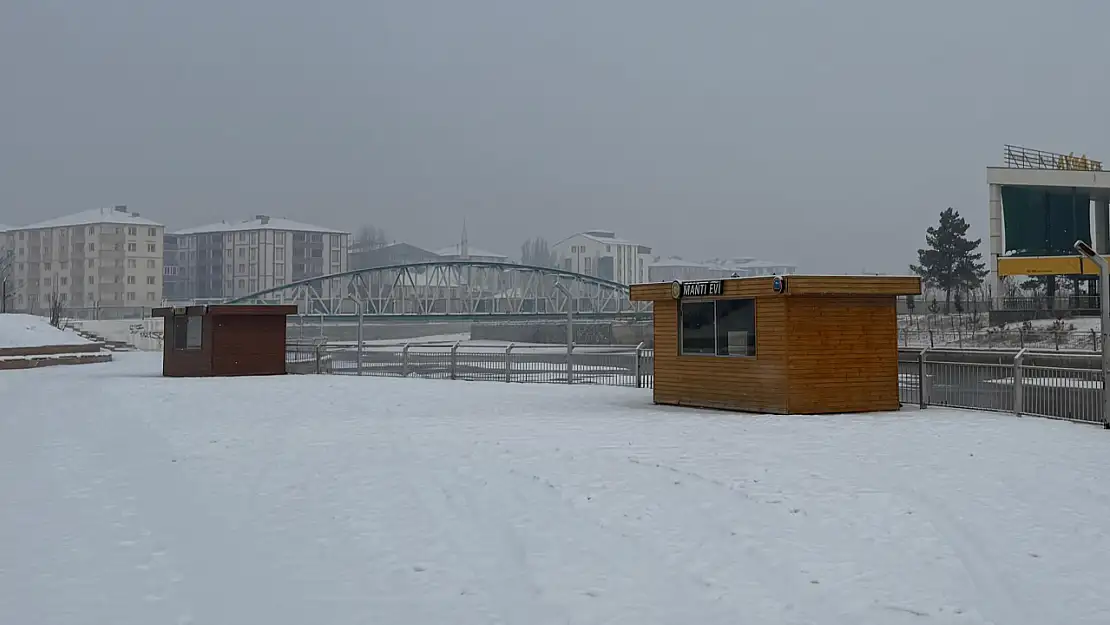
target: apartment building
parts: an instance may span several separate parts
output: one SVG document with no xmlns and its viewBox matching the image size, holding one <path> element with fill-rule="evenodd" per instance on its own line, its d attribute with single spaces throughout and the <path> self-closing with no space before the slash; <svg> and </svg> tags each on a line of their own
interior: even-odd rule
<svg viewBox="0 0 1110 625">
<path fill-rule="evenodd" d="M 162 247 L 164 226 L 129 210 L 124 206 L 90 210 L 25 226 L 12 227 L 0 234 L 0 248 L 10 251 L 12 267 L 9 288 L 13 288 L 13 297 L 8 301 L 13 310 L 38 311 L 48 309 L 54 294 L 68 309 L 87 308 L 139 308 L 159 306 L 162 300 Z"/>
<path fill-rule="evenodd" d="M 555 243 L 551 248 L 556 257 L 558 266 L 565 270 L 610 280 L 628 285 L 648 281 L 647 265 L 651 262 L 651 248 L 617 237 L 614 232 L 603 230 L 591 230 L 574 235 Z"/>
<path fill-rule="evenodd" d="M 173 275 L 175 298 L 182 300 L 222 299 L 239 297 L 306 279 L 347 270 L 350 233 L 258 214 L 252 219 L 236 223 L 223 222 L 176 231 L 167 236 L 167 246 L 172 245 L 174 254 L 166 257 L 167 273 Z"/>
</svg>

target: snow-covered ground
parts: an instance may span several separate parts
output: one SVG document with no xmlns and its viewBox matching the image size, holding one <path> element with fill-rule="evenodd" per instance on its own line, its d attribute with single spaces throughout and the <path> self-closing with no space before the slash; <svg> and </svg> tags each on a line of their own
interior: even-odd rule
<svg viewBox="0 0 1110 625">
<path fill-rule="evenodd" d="M 63 345 L 76 345 L 88 343 L 85 339 L 71 331 L 54 328 L 45 317 L 23 314 L 0 314 L 0 348 L 52 346 Z"/>
<path fill-rule="evenodd" d="M 158 356 L 122 353 L 117 363 L 0 373 L 0 623 L 101 624 L 208 623 L 325 624 L 771 623 L 874 624 L 926 623 L 1083 624 L 1110 623 L 1110 595 L 1103 590 L 1110 568 L 1110 435 L 1093 427 L 1029 418 L 936 409 L 877 415 L 810 417 L 756 416 L 651 406 L 649 390 L 330 376 L 192 380 L 160 378 Z"/>
</svg>

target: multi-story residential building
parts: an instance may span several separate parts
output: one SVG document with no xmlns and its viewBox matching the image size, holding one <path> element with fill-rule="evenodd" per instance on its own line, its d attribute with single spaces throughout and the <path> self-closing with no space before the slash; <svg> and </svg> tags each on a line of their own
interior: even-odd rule
<svg viewBox="0 0 1110 625">
<path fill-rule="evenodd" d="M 162 225 L 128 210 L 125 205 L 112 208 L 94 209 L 25 226 L 12 228 L 0 235 L 4 247 L 12 252 L 11 280 L 14 284 L 14 301 L 8 300 L 14 310 L 36 311 L 48 309 L 54 295 L 69 309 L 89 308 L 106 309 L 142 308 L 158 306 L 162 300 L 162 248 L 164 229 Z"/>
<path fill-rule="evenodd" d="M 651 248 L 623 239 L 617 238 L 614 232 L 603 230 L 592 230 L 573 235 L 554 244 L 552 250 L 556 257 L 559 267 L 565 270 L 618 282 L 627 285 L 648 281 L 647 265 L 651 262 Z"/>
<path fill-rule="evenodd" d="M 222 222 L 178 231 L 171 234 L 177 249 L 177 265 L 172 271 L 181 276 L 176 293 L 184 299 L 222 299 L 245 296 L 264 290 L 319 276 L 347 271 L 350 233 L 259 214 L 252 219 L 236 223 Z"/>
<path fill-rule="evenodd" d="M 188 276 L 187 272 L 189 268 L 188 257 L 189 250 L 181 248 L 182 240 L 187 243 L 189 238 L 167 233 L 164 238 L 163 269 L 163 297 L 168 302 L 185 302 L 190 301 Z"/>
</svg>

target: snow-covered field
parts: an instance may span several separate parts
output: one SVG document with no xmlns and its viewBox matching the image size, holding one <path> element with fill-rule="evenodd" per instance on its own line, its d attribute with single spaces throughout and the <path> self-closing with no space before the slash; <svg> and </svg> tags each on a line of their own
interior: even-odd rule
<svg viewBox="0 0 1110 625">
<path fill-rule="evenodd" d="M 88 343 L 85 339 L 71 331 L 57 329 L 50 325 L 47 318 L 33 315 L 8 313 L 0 315 L 0 348 L 52 346 L 63 345 L 76 345 Z"/>
<path fill-rule="evenodd" d="M 330 376 L 193 380 L 160 378 L 158 356 L 127 353 L 111 364 L 0 373 L 0 623 L 149 625 L 153 623 L 382 624 L 742 623 L 897 624 L 905 623 L 1090 624 L 1110 622 L 1110 595 L 1103 589 L 1110 570 L 1110 435 L 1097 428 L 1038 419 L 936 409 L 877 415 L 817 417 L 769 417 L 651 406 L 649 390 Z"/>
</svg>

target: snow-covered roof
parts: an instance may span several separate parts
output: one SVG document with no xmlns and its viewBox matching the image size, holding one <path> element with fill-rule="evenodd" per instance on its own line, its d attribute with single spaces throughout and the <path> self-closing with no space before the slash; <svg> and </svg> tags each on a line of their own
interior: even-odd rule
<svg viewBox="0 0 1110 625">
<path fill-rule="evenodd" d="M 0 232 L 4 232 L 12 229 L 12 227 L 4 224 L 0 224 Z"/>
<path fill-rule="evenodd" d="M 283 218 L 277 218 L 261 215 L 252 219 L 239 222 L 231 222 L 223 221 L 207 225 L 179 230 L 173 233 L 179 235 L 199 234 L 229 232 L 257 230 L 271 230 L 296 231 L 337 234 L 350 234 L 345 231 L 307 224 Z"/>
<path fill-rule="evenodd" d="M 471 258 L 492 258 L 507 259 L 507 255 L 492 252 L 469 246 L 467 248 L 467 255 Z M 451 246 L 446 247 L 436 250 L 431 252 L 439 256 L 458 257 L 462 257 L 461 244 L 456 244 Z"/>
<path fill-rule="evenodd" d="M 648 264 L 649 267 L 688 267 L 711 268 L 715 268 L 716 266 L 701 262 L 691 261 L 679 258 L 671 257 L 673 258 L 661 259 Z"/>
<path fill-rule="evenodd" d="M 28 230 L 69 227 L 99 224 L 103 223 L 152 226 L 162 226 L 161 223 L 142 217 L 138 213 L 130 211 L 124 206 L 93 209 L 24 226 L 9 228 L 13 230 Z"/>
<path fill-rule="evenodd" d="M 612 231 L 596 230 L 592 230 L 574 234 L 563 239 L 553 245 L 558 245 L 566 241 L 576 237 L 581 237 L 601 243 L 623 245 L 638 245 L 628 240 L 616 237 Z"/>
</svg>

